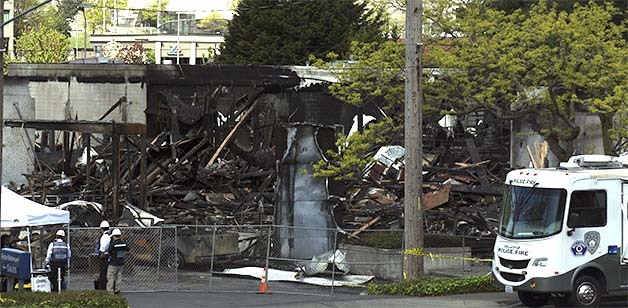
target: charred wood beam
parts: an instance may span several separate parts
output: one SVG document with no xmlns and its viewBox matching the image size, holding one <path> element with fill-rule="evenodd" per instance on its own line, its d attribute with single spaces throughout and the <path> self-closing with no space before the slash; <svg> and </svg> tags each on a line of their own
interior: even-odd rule
<svg viewBox="0 0 628 308">
<path fill-rule="evenodd" d="M 503 186 L 488 186 L 466 185 L 452 185 L 451 190 L 452 192 L 456 192 L 476 194 L 483 195 L 502 196 L 504 190 Z"/>
<path fill-rule="evenodd" d="M 480 163 L 481 161 L 480 155 L 476 145 L 473 139 L 471 138 L 466 138 L 465 141 L 465 145 L 470 155 L 472 163 Z M 487 177 L 486 171 L 481 168 L 476 171 L 479 179 L 482 186 L 488 186 L 489 184 Z"/>
<path fill-rule="evenodd" d="M 85 171 L 85 175 L 86 187 L 90 187 L 91 159 L 91 134 L 87 133 L 83 133 L 82 138 L 82 140 L 86 149 L 86 158 Z"/>
<path fill-rule="evenodd" d="M 120 174 L 120 136 L 114 134 L 112 137 L 112 165 L 113 170 L 112 175 L 112 210 L 113 220 L 117 222 L 120 217 L 119 206 L 119 196 Z"/>
<path fill-rule="evenodd" d="M 146 147 L 146 139 L 144 134 L 140 138 L 140 195 L 140 207 L 145 209 L 146 205 L 146 180 L 147 176 L 146 159 L 147 154 Z"/>
<path fill-rule="evenodd" d="M 46 120 L 21 120 L 9 119 L 4 121 L 4 125 L 8 127 L 19 128 L 21 127 L 39 130 L 51 130 L 70 131 L 82 133 L 103 134 L 132 135 L 141 135 L 145 134 L 145 125 L 138 123 L 117 123 L 97 121 L 86 121 L 68 120 L 64 121 Z"/>
<path fill-rule="evenodd" d="M 101 121 L 103 120 L 112 112 L 123 103 L 127 102 L 126 101 L 126 97 L 124 96 L 123 96 L 106 111 L 99 119 L 99 121 Z"/>
<path fill-rule="evenodd" d="M 65 131 L 63 133 L 63 170 L 67 177 L 68 175 L 69 177 L 70 173 L 71 163 L 71 159 L 70 154 L 71 156 L 70 147 L 70 137 L 69 132 Z"/>
<path fill-rule="evenodd" d="M 234 135 L 236 131 L 240 128 L 240 126 L 246 122 L 246 120 L 258 104 L 260 102 L 259 97 L 263 92 L 258 92 L 256 96 L 252 99 L 252 103 L 245 113 L 241 116 L 238 122 L 231 131 L 225 138 L 222 143 L 218 148 L 205 167 L 208 167 L 212 165 L 218 157 L 222 150 L 231 139 Z"/>
</svg>

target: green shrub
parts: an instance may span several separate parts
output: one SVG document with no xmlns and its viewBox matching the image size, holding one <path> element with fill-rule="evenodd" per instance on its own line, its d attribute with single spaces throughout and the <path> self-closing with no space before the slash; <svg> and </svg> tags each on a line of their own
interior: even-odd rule
<svg viewBox="0 0 628 308">
<path fill-rule="evenodd" d="M 480 276 L 474 276 L 458 278 L 444 278 L 428 277 L 415 280 L 404 280 L 403 282 L 391 284 L 380 284 L 370 283 L 367 288 L 369 294 L 401 295 L 408 296 L 438 296 L 454 294 L 479 293 L 482 292 L 496 292 L 501 290 L 492 284 L 492 277 L 489 275 L 484 275 Z"/>
<path fill-rule="evenodd" d="M 121 308 L 128 308 L 128 303 L 125 297 L 113 295 L 107 292 L 101 291 L 64 291 L 60 294 L 54 293 L 28 292 L 20 292 L 2 293 L 2 298 L 0 301 L 0 307 L 25 307 L 32 308 L 41 307 L 45 308 L 52 307 L 75 308 L 94 307 Z"/>
<path fill-rule="evenodd" d="M 353 240 L 348 244 L 361 245 L 375 248 L 390 249 L 401 249 L 401 244 L 403 240 L 403 232 L 399 231 L 380 231 L 376 232 L 372 232 L 363 236 L 360 240 Z M 427 248 L 454 247 L 462 247 L 463 243 L 462 238 L 454 236 L 437 234 L 425 234 L 424 239 L 424 247 Z"/>
<path fill-rule="evenodd" d="M 369 233 L 362 237 L 362 241 L 354 244 L 362 245 L 375 248 L 386 249 L 400 249 L 403 238 L 403 233 L 398 231 L 394 231 L 390 232 L 386 231 L 379 232 L 373 232 Z"/>
</svg>

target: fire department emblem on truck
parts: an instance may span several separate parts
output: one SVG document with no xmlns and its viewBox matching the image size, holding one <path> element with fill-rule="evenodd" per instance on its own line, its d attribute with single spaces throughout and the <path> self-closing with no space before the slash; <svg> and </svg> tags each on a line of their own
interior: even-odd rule
<svg viewBox="0 0 628 308">
<path fill-rule="evenodd" d="M 600 235 L 598 232 L 594 231 L 590 231 L 584 234 L 584 241 L 586 244 L 589 252 L 592 254 L 596 251 L 599 245 L 600 239 Z"/>
<path fill-rule="evenodd" d="M 571 247 L 572 253 L 576 256 L 582 256 L 586 253 L 588 246 L 582 241 L 577 241 L 573 243 Z"/>
</svg>

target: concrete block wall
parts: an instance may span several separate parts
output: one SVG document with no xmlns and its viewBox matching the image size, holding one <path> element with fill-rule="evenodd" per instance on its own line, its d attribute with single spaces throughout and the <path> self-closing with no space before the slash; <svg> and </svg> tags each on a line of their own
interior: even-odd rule
<svg viewBox="0 0 628 308">
<path fill-rule="evenodd" d="M 127 103 L 123 104 L 111 113 L 104 121 L 111 121 L 146 124 L 145 112 L 147 99 L 147 87 L 139 83 L 82 83 L 73 78 L 69 81 L 31 81 L 19 78 L 5 78 L 4 108 L 4 119 L 19 119 L 14 103 L 19 107 L 23 119 L 54 120 L 74 119 L 77 114 L 79 120 L 85 120 L 96 121 L 114 104 L 123 96 L 127 96 Z M 2 183 L 7 184 L 11 181 L 20 184 L 26 183 L 26 178 L 21 174 L 33 172 L 34 166 L 34 159 L 23 129 L 13 128 L 5 128 L 3 139 L 4 146 Z M 35 144 L 35 136 L 40 133 L 33 130 L 29 130 L 31 141 Z"/>
<path fill-rule="evenodd" d="M 350 266 L 349 272 L 353 274 L 368 275 L 372 275 L 378 278 L 396 281 L 402 280 L 403 275 L 401 249 L 384 249 L 362 246 L 343 244 L 338 248 L 346 253 L 346 261 Z M 424 257 L 424 274 L 428 274 L 442 270 L 450 270 L 459 268 L 462 273 L 463 268 L 471 266 L 471 262 L 445 258 L 432 258 Z M 431 252 L 437 255 L 451 256 L 457 258 L 471 258 L 471 247 L 443 247 L 441 248 L 426 248 Z"/>
<path fill-rule="evenodd" d="M 32 81 L 29 86 L 31 94 L 35 100 L 36 110 L 36 119 L 57 120 L 74 119 L 77 114 L 79 120 L 97 120 L 114 104 L 123 96 L 127 96 L 127 102 L 115 110 L 104 120 L 111 121 L 146 124 L 146 117 L 144 112 L 146 108 L 146 86 L 139 83 L 126 83 L 122 84 L 112 83 L 86 83 L 78 82 L 73 78 L 68 82 L 50 81 L 44 82 Z"/>
<path fill-rule="evenodd" d="M 34 130 L 18 128 L 11 128 L 5 127 L 3 131 L 3 139 L 2 184 L 5 185 L 12 181 L 18 184 L 26 184 L 26 179 L 22 174 L 34 169 L 34 160 L 32 152 L 27 139 L 27 133 L 32 141 L 36 133 Z M 30 119 L 34 118 L 35 112 L 35 102 L 28 90 L 28 80 L 22 79 L 6 79 L 4 89 L 4 119 L 19 119 L 17 110 L 19 109 L 21 116 L 26 119 Z"/>
</svg>

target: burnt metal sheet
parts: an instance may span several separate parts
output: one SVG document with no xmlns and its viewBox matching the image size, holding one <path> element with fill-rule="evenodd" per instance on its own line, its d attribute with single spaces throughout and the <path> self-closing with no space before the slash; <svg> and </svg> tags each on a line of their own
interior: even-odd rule
<svg viewBox="0 0 628 308">
<path fill-rule="evenodd" d="M 279 200 L 276 212 L 277 225 L 292 226 L 279 228 L 279 245 L 281 257 L 308 259 L 332 250 L 334 243 L 334 232 L 329 230 L 335 228 L 328 200 L 327 179 L 319 177 L 314 177 L 312 164 L 322 158 L 322 152 L 317 142 L 316 137 L 319 129 L 330 129 L 308 124 L 298 124 L 288 127 L 288 144 L 287 149 L 280 165 L 279 176 Z"/>
<path fill-rule="evenodd" d="M 295 271 L 288 271 L 269 268 L 268 273 L 267 282 L 278 281 L 292 282 L 308 284 L 329 287 L 333 286 L 336 287 L 355 287 L 367 283 L 376 277 L 367 275 L 337 275 L 332 279 L 324 277 L 301 277 L 299 272 Z M 260 267 L 244 267 L 240 268 L 233 268 L 225 269 L 222 274 L 245 276 L 261 279 L 266 275 L 265 269 Z"/>
</svg>

